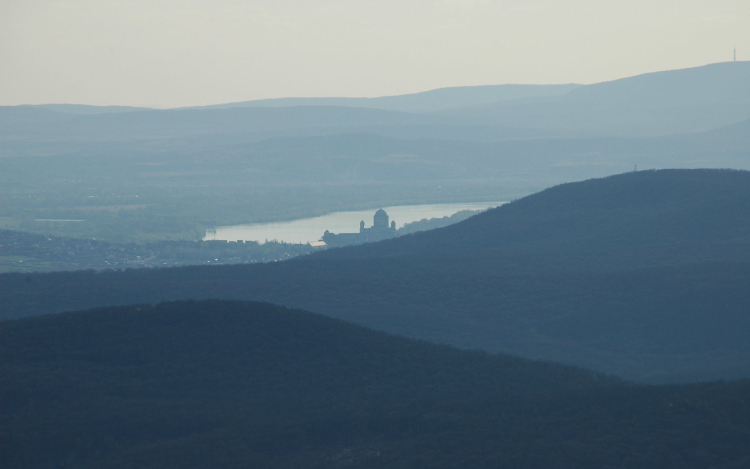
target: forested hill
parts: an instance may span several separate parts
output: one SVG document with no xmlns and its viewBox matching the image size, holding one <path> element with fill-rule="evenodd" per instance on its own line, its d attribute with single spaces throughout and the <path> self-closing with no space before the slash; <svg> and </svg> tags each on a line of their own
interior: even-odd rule
<svg viewBox="0 0 750 469">
<path fill-rule="evenodd" d="M 118 468 L 350 467 L 355 468 L 474 467 L 511 468 L 526 467 L 705 468 L 740 468 L 750 462 L 749 383 L 715 384 L 672 387 L 636 387 L 579 369 L 449 348 L 386 335 L 322 317 L 265 304 L 209 301 L 109 308 L 4 323 L 0 333 L 0 399 L 4 404 L 0 419 L 0 465 L 5 468 L 39 467 Z"/>
<path fill-rule="evenodd" d="M 621 257 L 626 253 L 631 256 L 630 263 L 638 259 L 647 265 L 653 262 L 698 262 L 715 255 L 724 260 L 750 260 L 750 172 L 730 170 L 663 170 L 659 171 L 641 171 L 575 183 L 563 184 L 488 211 L 446 228 L 419 233 L 384 242 L 326 251 L 316 256 L 326 258 L 421 257 L 506 256 L 515 258 L 523 252 L 526 266 L 538 260 L 540 268 L 550 267 L 551 258 L 564 257 L 569 267 L 579 264 L 589 269 L 610 270 L 623 267 L 621 263 L 608 266 L 605 259 Z M 598 264 L 589 256 L 602 255 Z M 570 258 L 575 253 L 583 257 Z"/>
<path fill-rule="evenodd" d="M 697 170 L 641 172 L 556 187 L 446 228 L 353 249 L 336 250 L 274 265 L 18 275 L 0 275 L 0 317 L 5 319 L 110 305 L 211 298 L 267 301 L 329 315 L 389 332 L 451 345 L 574 364 L 636 380 L 667 382 L 750 377 L 750 343 L 745 332 L 750 329 L 750 225 L 750 172 Z"/>
</svg>

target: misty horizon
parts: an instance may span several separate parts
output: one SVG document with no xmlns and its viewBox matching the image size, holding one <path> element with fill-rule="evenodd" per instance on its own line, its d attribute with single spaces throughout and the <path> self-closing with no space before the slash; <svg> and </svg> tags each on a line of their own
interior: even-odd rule
<svg viewBox="0 0 750 469">
<path fill-rule="evenodd" d="M 650 2 L 605 2 L 582 0 L 561 3 L 544 0 L 419 0 L 406 4 L 396 1 L 347 3 L 335 0 L 260 2 L 174 0 L 142 1 L 43 0 L 32 2 L 9 0 L 0 5 L 0 56 L 5 72 L 0 78 L 0 105 L 59 103 L 175 108 L 286 97 L 359 97 L 394 96 L 441 88 L 505 83 L 526 84 L 578 83 L 590 84 L 662 70 L 680 69 L 731 60 L 735 46 L 741 61 L 750 49 L 750 3 L 739 0 L 706 3 L 699 0 L 661 0 Z"/>
<path fill-rule="evenodd" d="M 0 0 L 0 362 L 0 468 L 284 469 L 288 468 L 413 469 L 491 468 L 736 469 L 750 464 L 750 60 L 750 0 L 359 0 Z"/>
<path fill-rule="evenodd" d="M 373 100 L 380 98 L 394 98 L 420 95 L 443 90 L 469 89 L 511 87 L 532 87 L 565 86 L 575 87 L 614 82 L 625 79 L 665 72 L 682 70 L 684 69 L 668 69 L 666 70 L 655 70 L 611 79 L 600 82 L 584 83 L 506 83 L 463 85 L 457 85 L 420 90 L 399 94 L 360 96 L 362 95 L 351 96 L 335 95 L 305 96 L 282 95 L 277 97 L 253 99 L 244 101 L 221 102 L 173 107 L 133 106 L 124 103 L 92 104 L 73 102 L 21 103 L 6 106 L 53 106 L 76 105 L 96 107 L 130 108 L 139 109 L 168 110 L 189 109 L 207 107 L 218 107 L 224 105 L 247 103 L 257 103 L 299 99 L 307 100 L 346 99 Z M 729 60 L 686 67 L 690 69 L 732 63 L 750 63 L 750 61 L 742 60 Z"/>
</svg>

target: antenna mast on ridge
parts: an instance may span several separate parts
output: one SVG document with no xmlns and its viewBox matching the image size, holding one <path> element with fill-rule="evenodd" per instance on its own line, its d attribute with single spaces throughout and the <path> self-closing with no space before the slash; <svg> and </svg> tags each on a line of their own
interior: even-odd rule
<svg viewBox="0 0 750 469">
<path fill-rule="evenodd" d="M 736 44 L 734 45 L 733 56 L 733 61 L 736 62 Z"/>
</svg>

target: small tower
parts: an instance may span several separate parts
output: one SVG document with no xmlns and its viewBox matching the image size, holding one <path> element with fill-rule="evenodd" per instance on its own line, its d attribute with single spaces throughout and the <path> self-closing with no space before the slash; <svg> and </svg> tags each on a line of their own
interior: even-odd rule
<svg viewBox="0 0 750 469">
<path fill-rule="evenodd" d="M 360 233 L 364 233 L 365 229 L 365 223 L 363 219 L 360 223 Z"/>
</svg>

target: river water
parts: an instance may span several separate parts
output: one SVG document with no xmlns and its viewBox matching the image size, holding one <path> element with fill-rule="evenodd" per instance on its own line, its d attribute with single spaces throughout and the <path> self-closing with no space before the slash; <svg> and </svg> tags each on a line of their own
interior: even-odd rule
<svg viewBox="0 0 750 469">
<path fill-rule="evenodd" d="M 255 241 L 261 243 L 274 240 L 290 243 L 306 243 L 319 240 L 326 230 L 336 233 L 359 232 L 359 222 L 364 219 L 366 227 L 372 226 L 374 214 L 377 208 L 366 210 L 338 212 L 316 217 L 283 222 L 240 225 L 218 227 L 214 230 L 207 231 L 204 240 Z M 398 229 L 405 224 L 423 219 L 438 218 L 452 215 L 463 210 L 482 210 L 499 206 L 506 202 L 481 202 L 475 203 L 435 204 L 383 207 L 390 217 L 390 221 L 395 221 Z"/>
</svg>

